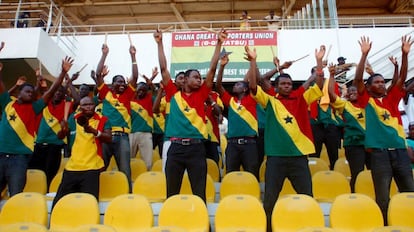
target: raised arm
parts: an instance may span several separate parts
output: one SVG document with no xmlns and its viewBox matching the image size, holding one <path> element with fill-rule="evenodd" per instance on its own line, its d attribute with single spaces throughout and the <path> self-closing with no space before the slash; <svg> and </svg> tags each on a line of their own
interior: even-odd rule
<svg viewBox="0 0 414 232">
<path fill-rule="evenodd" d="M 162 78 L 162 82 L 165 86 L 170 81 L 171 77 L 169 72 L 167 68 L 167 61 L 165 55 L 162 38 L 162 32 L 159 30 L 157 30 L 153 35 L 155 40 L 157 44 L 158 50 L 158 55 L 160 70 Z"/>
<path fill-rule="evenodd" d="M 54 94 L 62 83 L 65 76 L 72 66 L 73 64 L 73 59 L 70 57 L 65 57 L 62 61 L 62 66 L 61 64 L 62 69 L 60 74 L 58 78 L 54 81 L 50 88 L 44 93 L 42 97 L 45 103 L 46 102 L 47 103 L 52 98 Z"/>
<path fill-rule="evenodd" d="M 398 69 L 399 67 L 398 62 L 396 57 L 390 56 L 388 58 L 394 66 L 394 69 L 393 78 L 392 78 L 390 86 L 387 89 L 387 91 L 391 89 L 394 85 L 395 86 L 399 78 L 399 73 Z"/>
<path fill-rule="evenodd" d="M 321 45 L 319 49 L 320 50 L 315 49 L 315 56 L 317 65 L 316 66 L 316 75 L 315 84 L 319 86 L 320 90 L 321 89 L 323 88 L 324 76 L 323 68 L 324 68 L 323 62 L 322 60 L 325 54 L 326 48 L 324 45 Z"/>
<path fill-rule="evenodd" d="M 245 46 L 245 59 L 249 61 L 250 63 L 249 72 L 250 70 L 248 77 L 249 83 L 249 87 L 253 94 L 256 94 L 257 90 L 257 76 L 256 78 L 257 73 L 256 71 L 257 67 L 256 60 L 257 56 L 256 49 L 251 50 L 248 46 Z"/>
<path fill-rule="evenodd" d="M 335 65 L 331 64 L 330 64 L 328 68 L 329 68 L 330 77 L 328 87 L 328 91 L 330 99 L 330 102 L 333 103 L 336 101 L 337 96 L 335 92 L 335 77 L 336 69 Z"/>
<path fill-rule="evenodd" d="M 216 88 L 217 92 L 221 95 L 225 92 L 225 90 L 222 84 L 222 81 L 224 69 L 226 65 L 227 65 L 229 61 L 228 54 L 225 54 L 220 60 L 220 65 L 219 70 L 217 75 L 216 84 Z"/>
<path fill-rule="evenodd" d="M 399 77 L 395 85 L 395 86 L 401 90 L 403 89 L 405 81 L 407 76 L 408 66 L 408 54 L 412 45 L 414 41 L 411 41 L 411 37 L 409 36 L 403 36 L 401 40 L 402 42 L 402 59 L 400 72 Z"/>
<path fill-rule="evenodd" d="M 160 81 L 160 86 L 157 92 L 157 94 L 155 99 L 153 103 L 153 113 L 157 113 L 156 114 L 160 113 L 160 110 L 161 100 L 163 96 L 164 88 L 163 89 L 163 85 Z"/>
<path fill-rule="evenodd" d="M 217 43 L 215 47 L 214 53 L 211 60 L 209 69 L 206 75 L 205 84 L 206 82 L 207 87 L 211 88 L 213 84 L 214 77 L 216 72 L 217 64 L 219 59 L 221 48 L 221 47 L 223 43 L 227 37 L 227 32 L 223 29 L 222 28 L 218 34 L 218 38 Z"/>
<path fill-rule="evenodd" d="M 365 65 L 369 51 L 370 51 L 372 44 L 368 37 L 362 36 L 359 42 L 361 49 L 361 57 L 359 62 L 356 68 L 355 75 L 355 77 L 353 81 L 353 85 L 356 86 L 358 93 L 362 93 L 365 89 L 364 81 L 363 80 L 363 76 Z"/>
<path fill-rule="evenodd" d="M 98 87 L 102 85 L 104 82 L 104 77 L 102 74 L 103 71 L 106 58 L 109 52 L 109 47 L 105 44 L 103 44 L 102 47 L 102 55 L 98 64 L 96 71 L 96 83 Z"/>
<path fill-rule="evenodd" d="M 130 80 L 130 84 L 134 87 L 136 87 L 138 78 L 138 68 L 136 60 L 136 49 L 132 44 L 129 49 L 130 57 L 131 55 L 132 67 L 132 76 Z"/>
</svg>

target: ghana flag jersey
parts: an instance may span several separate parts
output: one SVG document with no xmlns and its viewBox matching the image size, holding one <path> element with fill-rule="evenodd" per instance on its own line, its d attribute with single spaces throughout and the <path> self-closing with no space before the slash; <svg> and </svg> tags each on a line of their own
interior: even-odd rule
<svg viewBox="0 0 414 232">
<path fill-rule="evenodd" d="M 20 104 L 16 100 L 12 100 L 8 92 L 0 94 L 0 103 L 2 110 L 2 118 L 0 122 L 0 152 L 15 154 L 32 154 L 34 150 L 34 144 L 36 133 L 38 126 L 38 122 L 37 118 L 38 116 L 46 105 L 42 98 L 32 103 Z"/>
<path fill-rule="evenodd" d="M 76 123 L 76 119 L 82 114 L 78 113 L 76 114 L 72 114 L 68 121 L 69 130 L 70 132 L 69 141 L 69 145 L 71 149 L 71 156 L 66 165 L 65 169 L 69 171 L 76 171 L 95 170 L 100 169 L 105 166 L 102 157 L 102 144 L 99 139 L 94 136 L 94 134 L 85 132 L 83 127 Z M 88 122 L 91 127 L 100 131 L 103 131 L 111 128 L 108 118 L 99 114 L 95 113 L 89 120 Z"/>
<path fill-rule="evenodd" d="M 59 145 L 66 143 L 66 139 L 59 139 L 57 135 L 61 128 L 60 122 L 64 119 L 64 113 L 65 101 L 62 101 L 56 105 L 51 102 L 43 109 L 40 121 L 40 124 L 37 133 L 36 143 L 43 143 Z"/>
<path fill-rule="evenodd" d="M 386 148 L 398 148 L 402 149 L 406 148 L 405 134 L 398 108 L 399 101 L 401 100 L 402 94 L 397 87 L 392 87 L 388 92 L 386 96 L 381 98 L 374 98 L 369 96 L 366 89 L 363 94 L 359 96 L 359 100 L 362 106 L 365 106 L 366 114 L 366 125 L 365 148 L 371 148 L 383 149 Z"/>
<path fill-rule="evenodd" d="M 131 109 L 130 102 L 133 98 L 135 94 L 135 89 L 129 84 L 126 88 L 122 94 L 117 94 L 109 89 L 107 85 L 103 84 L 98 87 L 99 92 L 99 96 L 102 101 L 102 114 L 109 118 L 112 128 L 112 132 L 118 131 L 123 132 L 130 133 L 131 123 L 131 118 L 130 114 Z"/>
<path fill-rule="evenodd" d="M 258 85 L 256 95 L 253 97 L 265 108 L 266 114 L 265 145 L 265 154 L 268 156 L 300 156 L 314 153 L 315 151 L 312 132 L 308 112 L 308 105 L 318 99 L 323 95 L 320 89 L 317 85 L 315 85 L 306 90 L 302 87 L 294 91 L 287 97 L 283 97 L 279 95 L 271 96 L 267 94 Z"/>
<path fill-rule="evenodd" d="M 187 94 L 181 91 L 176 92 L 171 99 L 170 104 L 170 112 L 167 119 L 166 125 L 165 136 L 168 138 L 190 138 L 207 139 L 208 135 L 207 128 L 205 120 L 204 102 L 208 97 L 210 90 L 204 83 L 198 90 L 194 91 L 190 94 Z M 168 95 L 166 95 L 166 96 L 168 100 Z"/>
<path fill-rule="evenodd" d="M 224 104 L 228 107 L 228 128 L 227 137 L 229 138 L 251 136 L 257 136 L 258 132 L 258 125 L 256 108 L 257 102 L 250 94 L 245 96 L 239 100 L 235 97 L 232 97 L 226 90 L 222 95 L 222 100 Z"/>
<path fill-rule="evenodd" d="M 154 133 L 161 134 L 162 134 L 165 132 L 166 114 L 166 107 L 167 103 L 165 99 L 165 96 L 163 96 L 160 103 L 159 110 L 160 113 L 154 114 L 156 113 L 153 113 L 154 131 Z"/>
<path fill-rule="evenodd" d="M 152 114 L 153 116 L 152 107 L 152 98 L 151 94 L 146 94 L 146 96 L 142 99 L 135 99 L 131 101 L 131 122 L 132 120 L 131 127 L 131 133 L 140 132 L 152 132 L 153 130 L 153 119 Z"/>
<path fill-rule="evenodd" d="M 355 104 L 337 97 L 335 102 L 332 105 L 332 107 L 341 113 L 344 121 L 344 139 L 343 146 L 358 145 L 364 145 L 365 135 L 365 126 L 366 120 L 365 109 L 356 103 Z"/>
</svg>

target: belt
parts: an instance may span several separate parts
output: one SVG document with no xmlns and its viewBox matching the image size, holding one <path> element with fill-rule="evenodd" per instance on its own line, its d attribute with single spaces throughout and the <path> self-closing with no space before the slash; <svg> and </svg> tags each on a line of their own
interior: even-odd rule
<svg viewBox="0 0 414 232">
<path fill-rule="evenodd" d="M 242 145 L 251 143 L 249 144 L 255 144 L 257 142 L 256 139 L 257 138 L 249 137 L 244 137 L 242 138 L 230 138 L 226 141 L 228 141 L 228 143 L 232 143 Z"/>
<path fill-rule="evenodd" d="M 128 136 L 128 133 L 117 131 L 113 131 L 112 134 L 112 136 Z"/>
<path fill-rule="evenodd" d="M 187 145 L 196 144 L 202 143 L 202 140 L 201 139 L 187 138 L 170 138 L 171 143 L 179 144 L 183 145 Z"/>
</svg>

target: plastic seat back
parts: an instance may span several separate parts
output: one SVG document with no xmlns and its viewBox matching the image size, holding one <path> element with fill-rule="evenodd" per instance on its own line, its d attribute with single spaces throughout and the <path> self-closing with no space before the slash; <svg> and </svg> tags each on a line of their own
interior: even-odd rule
<svg viewBox="0 0 414 232">
<path fill-rule="evenodd" d="M 323 212 L 318 203 L 315 199 L 307 195 L 301 194 L 293 194 L 291 195 L 287 195 L 278 199 L 274 207 L 272 214 L 272 225 L 273 231 L 286 232 L 292 232 L 308 227 L 324 227 L 325 225 Z"/>
<path fill-rule="evenodd" d="M 371 231 L 375 228 L 384 226 L 382 214 L 379 207 L 374 200 L 367 196 L 363 194 L 354 193 L 352 194 L 344 194 L 337 197 L 332 204 L 330 212 L 330 224 L 333 229 L 349 231 L 362 232 L 366 232 Z"/>
<path fill-rule="evenodd" d="M 24 222 L 31 223 L 36 223 L 45 226 L 47 225 L 48 215 L 47 204 L 45 196 L 39 193 L 35 192 L 23 192 L 15 195 L 6 201 L 0 212 L 0 225 L 18 223 Z"/>
<path fill-rule="evenodd" d="M 141 195 L 135 194 L 126 194 L 118 196 L 111 201 L 108 206 L 105 213 L 104 218 L 104 224 L 113 227 L 117 231 L 143 231 L 148 229 L 153 226 L 153 214 L 151 206 L 149 202 L 146 197 Z"/>
<path fill-rule="evenodd" d="M 342 158 L 338 158 L 338 159 L 335 163 L 334 167 L 334 171 L 340 172 L 341 173 L 346 177 L 349 179 L 351 178 L 351 174 L 349 164 L 345 157 L 340 157 Z"/>
<path fill-rule="evenodd" d="M 329 166 L 327 162 L 320 158 L 313 157 L 309 157 L 308 160 L 308 165 L 312 176 L 313 175 L 319 171 L 329 171 Z"/>
<path fill-rule="evenodd" d="M 93 195 L 86 193 L 72 193 L 64 196 L 56 203 L 51 214 L 50 221 L 50 231 L 73 231 L 79 226 L 87 224 L 99 224 L 99 218 L 100 214 L 97 200 Z"/>
<path fill-rule="evenodd" d="M 251 195 L 255 197 L 260 200 L 260 186 L 258 181 L 254 175 L 248 172 L 244 171 L 234 171 L 236 172 L 231 172 L 225 175 L 222 180 L 220 190 L 220 200 L 227 196 L 233 194 L 246 194 Z"/>
<path fill-rule="evenodd" d="M 133 193 L 135 194 L 139 194 L 144 196 L 151 202 L 161 202 L 165 201 L 166 197 L 166 178 L 164 173 L 163 172 L 155 171 L 149 171 L 151 172 L 146 172 L 138 176 L 134 183 L 133 189 Z"/>
<path fill-rule="evenodd" d="M 0 226 L 0 231 L 11 232 L 48 232 L 48 230 L 46 227 L 46 226 L 35 223 L 27 222 L 19 222 L 21 223 L 16 223 L 8 225 L 2 226 L 4 225 Z"/>
<path fill-rule="evenodd" d="M 410 192 L 405 192 L 403 193 L 399 193 L 392 196 L 390 202 L 389 201 L 388 216 L 388 225 L 393 226 L 403 226 L 410 227 L 414 228 L 414 221 L 412 217 L 413 217 L 414 213 L 414 193 Z"/>
<path fill-rule="evenodd" d="M 37 192 L 44 195 L 47 191 L 47 182 L 45 173 L 41 170 L 35 169 L 28 169 L 27 172 L 27 177 L 25 186 L 23 190 L 23 192 Z"/>
<path fill-rule="evenodd" d="M 218 165 L 214 160 L 208 158 L 206 159 L 207 163 L 207 173 L 210 175 L 214 182 L 219 182 L 220 180 L 220 173 Z"/>
<path fill-rule="evenodd" d="M 179 194 L 170 197 L 164 202 L 160 210 L 158 221 L 158 226 L 163 226 L 182 227 L 190 231 L 209 231 L 209 217 L 206 205 L 201 198 L 195 195 L 183 195 Z"/>
<path fill-rule="evenodd" d="M 207 174 L 206 183 L 206 201 L 210 203 L 213 203 L 215 200 L 215 187 L 213 179 L 211 178 L 209 174 Z M 182 181 L 181 189 L 180 190 L 180 194 L 193 194 L 191 187 L 191 184 L 187 173 L 184 173 Z"/>
<path fill-rule="evenodd" d="M 130 162 L 131 172 L 131 180 L 134 181 L 135 181 L 138 176 L 143 173 L 148 171 L 145 162 L 141 159 L 131 158 Z"/>
<path fill-rule="evenodd" d="M 319 171 L 312 176 L 312 180 L 313 194 L 315 199 L 320 202 L 332 202 L 338 196 L 342 194 L 351 193 L 350 185 L 346 177 L 341 173 L 334 171 Z"/>
<path fill-rule="evenodd" d="M 247 229 L 255 229 L 258 231 L 266 231 L 266 216 L 262 205 L 260 201 L 256 198 L 250 195 L 229 195 L 222 199 L 218 204 L 215 216 L 215 224 L 216 232 L 233 230 L 234 231 L 243 231 Z"/>
<path fill-rule="evenodd" d="M 99 184 L 100 184 L 99 189 L 99 200 L 102 201 L 109 201 L 116 197 L 120 195 L 129 193 L 129 187 L 128 180 L 126 176 L 123 172 L 119 171 L 105 171 L 100 173 Z"/>
<path fill-rule="evenodd" d="M 359 173 L 356 179 L 355 184 L 355 192 L 358 193 L 364 194 L 370 197 L 375 200 L 375 192 L 372 178 L 371 171 L 369 170 L 364 170 Z M 396 184 L 394 180 L 392 180 L 390 190 L 390 196 L 392 196 L 399 192 L 398 191 Z"/>
</svg>

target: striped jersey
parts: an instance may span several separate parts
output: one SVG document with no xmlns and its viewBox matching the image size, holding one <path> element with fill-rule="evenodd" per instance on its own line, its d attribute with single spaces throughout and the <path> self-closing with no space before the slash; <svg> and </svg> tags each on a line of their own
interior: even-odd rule
<svg viewBox="0 0 414 232">
<path fill-rule="evenodd" d="M 100 169 L 104 167 L 104 162 L 102 156 L 102 144 L 99 139 L 94 136 L 94 134 L 85 132 L 83 127 L 76 123 L 76 119 L 81 115 L 81 112 L 76 114 L 72 114 L 68 121 L 69 131 L 70 131 L 69 140 L 69 145 L 71 149 L 71 156 L 66 164 L 65 169 L 69 171 L 75 171 L 96 170 Z M 103 131 L 111 128 L 108 118 L 99 114 L 95 113 L 89 120 L 88 122 L 91 127 L 100 131 Z"/>
<path fill-rule="evenodd" d="M 205 121 L 206 119 L 204 107 L 204 103 L 208 96 L 211 89 L 207 87 L 205 83 L 200 86 L 200 88 L 190 94 L 185 93 L 181 91 L 177 91 L 170 99 L 170 112 L 167 119 L 166 125 L 165 136 L 168 138 L 190 138 L 207 139 L 208 135 L 206 123 Z M 169 97 L 166 87 L 166 97 L 168 102 Z"/>
<path fill-rule="evenodd" d="M 12 99 L 7 91 L 0 95 L 0 104 L 2 111 L 2 118 L 0 122 L 0 152 L 15 154 L 32 154 L 34 150 L 34 143 L 38 125 L 38 117 L 42 110 L 46 105 L 42 98 L 32 103 L 28 103 L 20 104 L 16 99 Z"/>
<path fill-rule="evenodd" d="M 359 97 L 360 105 L 365 106 L 366 116 L 366 125 L 365 148 L 375 148 L 379 149 L 388 148 L 399 148 L 403 149 L 406 148 L 405 134 L 398 108 L 398 105 L 404 93 L 401 93 L 398 88 L 392 87 L 388 92 L 386 96 L 381 98 L 374 98 L 369 96 L 366 89 Z"/>
<path fill-rule="evenodd" d="M 346 146 L 364 145 L 365 135 L 365 126 L 366 120 L 365 109 L 357 103 L 353 103 L 349 101 L 341 99 L 342 98 L 337 97 L 335 102 L 331 106 L 341 114 L 344 121 L 344 134 L 343 145 Z"/>
<path fill-rule="evenodd" d="M 59 139 L 57 135 L 61 128 L 60 122 L 64 119 L 64 113 L 65 101 L 62 101 L 56 105 L 54 105 L 51 100 L 48 105 L 43 109 L 40 121 L 40 124 L 37 133 L 36 143 L 45 143 L 59 145 L 66 143 L 66 139 Z"/>
<path fill-rule="evenodd" d="M 131 101 L 131 133 L 140 132 L 151 132 L 152 134 L 153 128 L 153 123 L 152 100 L 152 95 L 147 93 L 143 99 L 138 99 L 136 98 Z"/>
<path fill-rule="evenodd" d="M 221 97 L 223 102 L 228 108 L 228 127 L 227 138 L 239 137 L 252 136 L 257 136 L 258 132 L 258 124 L 256 108 L 257 103 L 255 99 L 250 95 L 245 95 L 242 99 L 238 100 L 237 97 L 233 97 L 225 90 Z"/>
<path fill-rule="evenodd" d="M 305 91 L 304 87 L 301 87 L 296 90 L 292 91 L 288 97 L 284 97 L 279 95 L 273 96 L 266 94 L 258 85 L 256 95 L 253 97 L 266 109 L 266 126 L 264 138 L 265 142 L 265 154 L 269 156 L 300 156 L 314 153 L 315 151 L 312 132 L 308 112 L 308 105 L 318 99 L 323 95 L 320 89 L 316 84 Z"/>
<path fill-rule="evenodd" d="M 119 131 L 123 132 L 130 133 L 131 125 L 131 107 L 130 102 L 133 98 L 135 94 L 135 88 L 129 84 L 126 88 L 123 93 L 117 94 L 109 88 L 106 84 L 102 84 L 102 85 L 98 87 L 99 93 L 99 97 L 102 101 L 102 114 L 107 116 L 112 126 L 112 131 Z"/>
</svg>

